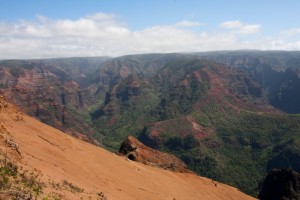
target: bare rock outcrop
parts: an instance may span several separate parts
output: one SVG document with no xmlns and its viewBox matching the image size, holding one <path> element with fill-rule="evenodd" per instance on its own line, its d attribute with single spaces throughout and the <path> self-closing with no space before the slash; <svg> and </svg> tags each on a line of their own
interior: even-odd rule
<svg viewBox="0 0 300 200">
<path fill-rule="evenodd" d="M 183 173 L 190 172 L 184 162 L 172 155 L 158 151 L 148 147 L 143 144 L 138 140 L 132 136 L 128 136 L 126 140 L 121 144 L 121 146 L 119 150 L 119 154 L 125 156 L 129 159 L 135 161 L 140 162 L 144 164 L 157 167 L 175 172 L 179 172 Z"/>
</svg>

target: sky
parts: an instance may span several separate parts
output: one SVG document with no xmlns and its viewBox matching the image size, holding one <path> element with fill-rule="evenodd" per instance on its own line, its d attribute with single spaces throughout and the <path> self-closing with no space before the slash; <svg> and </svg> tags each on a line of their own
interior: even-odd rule
<svg viewBox="0 0 300 200">
<path fill-rule="evenodd" d="M 0 59 L 20 59 L 66 57 L 107 56 L 118 56 L 131 54 L 152 53 L 197 52 L 203 51 L 248 49 L 263 50 L 300 50 L 300 0 L 211 0 L 207 1 L 197 0 L 88 0 L 0 0 Z"/>
</svg>

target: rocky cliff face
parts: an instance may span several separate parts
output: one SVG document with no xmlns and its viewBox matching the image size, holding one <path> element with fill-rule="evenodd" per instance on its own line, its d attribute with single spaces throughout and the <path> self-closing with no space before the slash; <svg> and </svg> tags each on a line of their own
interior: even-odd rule
<svg viewBox="0 0 300 200">
<path fill-rule="evenodd" d="M 80 84 L 85 76 L 92 70 L 88 65 L 86 71 L 83 71 L 83 66 L 79 65 L 78 63 L 72 67 L 70 66 L 69 59 L 54 59 L 52 60 L 13 61 L 4 61 L 0 62 L 0 93 L 5 96 L 7 100 L 19 106 L 23 111 L 32 116 L 47 124 L 57 128 L 67 133 L 71 134 L 88 141 L 93 142 L 92 136 L 95 132 L 92 127 L 87 121 L 89 120 L 87 111 L 87 104 L 91 104 L 90 98 L 91 94 L 83 88 Z M 86 113 L 85 117 L 82 113 Z"/>
<path fill-rule="evenodd" d="M 267 176 L 263 183 L 261 191 L 258 197 L 261 200 L 299 200 L 300 198 L 300 174 L 296 172 L 291 169 L 273 169 Z"/>
<path fill-rule="evenodd" d="M 143 144 L 135 138 L 131 136 L 127 136 L 129 137 L 122 143 L 120 148 L 119 151 L 120 154 L 125 156 L 129 159 L 135 161 L 140 162 L 147 165 L 153 166 L 172 171 L 185 173 L 186 172 L 190 172 L 187 168 L 187 166 L 180 160 L 174 156 L 169 154 L 158 151 L 148 147 Z"/>
<path fill-rule="evenodd" d="M 259 84 L 267 91 L 266 96 L 270 104 L 283 111 L 290 113 L 300 113 L 300 106 L 298 102 L 300 101 L 300 96 L 298 91 L 300 90 L 299 63 L 300 52 L 291 52 L 269 51 L 264 52 L 258 51 L 219 51 L 221 52 L 200 53 L 199 55 L 202 57 L 213 60 L 217 62 L 233 68 L 238 68 L 249 74 L 251 78 Z M 259 94 L 256 88 L 250 89 L 257 94 Z"/>
</svg>

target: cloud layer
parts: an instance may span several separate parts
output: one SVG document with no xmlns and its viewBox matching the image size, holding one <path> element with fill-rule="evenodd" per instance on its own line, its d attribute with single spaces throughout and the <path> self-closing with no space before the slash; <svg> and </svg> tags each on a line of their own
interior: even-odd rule
<svg viewBox="0 0 300 200">
<path fill-rule="evenodd" d="M 259 33 L 260 31 L 261 25 L 259 24 L 244 24 L 242 23 L 238 20 L 234 21 L 227 21 L 220 24 L 220 27 L 227 29 L 232 29 L 236 30 L 236 33 L 247 34 Z"/>
<path fill-rule="evenodd" d="M 53 20 L 43 16 L 38 16 L 36 20 L 32 21 L 21 20 L 17 22 L 9 23 L 0 21 L 0 59 L 21 58 L 38 58 L 61 57 L 84 56 L 117 56 L 129 54 L 162 52 L 160 53 L 173 52 L 188 52 L 218 50 L 250 49 L 273 50 L 300 50 L 300 39 L 294 36 L 300 35 L 300 29 L 283 30 L 276 38 L 264 36 L 261 31 L 262 27 L 260 24 L 245 24 L 237 20 L 222 22 L 213 31 L 202 31 L 207 27 L 203 23 L 192 21 L 180 21 L 176 23 L 165 26 L 155 26 L 149 27 L 139 30 L 131 30 L 113 14 L 97 13 L 96 14 L 88 15 L 76 20 L 65 19 L 57 20 Z"/>
</svg>

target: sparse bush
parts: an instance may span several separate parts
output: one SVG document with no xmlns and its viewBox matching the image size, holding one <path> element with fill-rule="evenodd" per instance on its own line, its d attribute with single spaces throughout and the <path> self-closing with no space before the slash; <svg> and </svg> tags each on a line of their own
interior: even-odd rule
<svg viewBox="0 0 300 200">
<path fill-rule="evenodd" d="M 71 183 L 66 180 L 63 180 L 63 186 L 67 186 L 70 191 L 74 193 L 76 192 L 77 193 L 81 193 L 85 190 L 83 189 L 78 187 Z"/>
<path fill-rule="evenodd" d="M 11 162 L 5 155 L 6 159 L 4 160 L 0 160 L 0 189 L 1 193 L 12 199 L 37 199 L 43 192 L 44 183 L 43 183 L 38 179 L 40 175 L 32 172 L 28 174 L 28 171 L 23 171 L 23 169 L 18 167 L 15 163 Z"/>
</svg>

